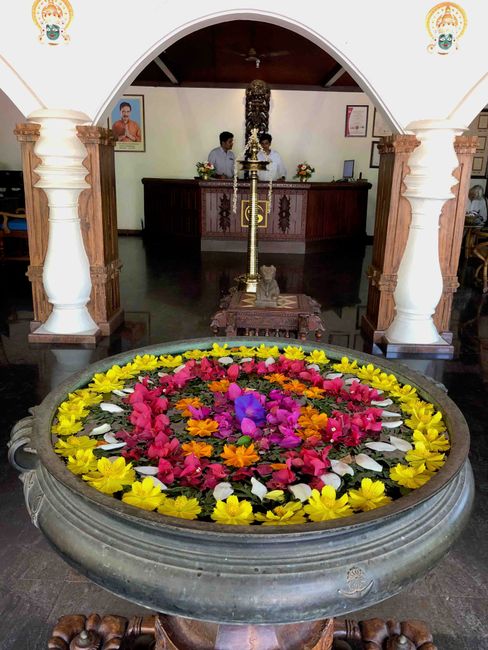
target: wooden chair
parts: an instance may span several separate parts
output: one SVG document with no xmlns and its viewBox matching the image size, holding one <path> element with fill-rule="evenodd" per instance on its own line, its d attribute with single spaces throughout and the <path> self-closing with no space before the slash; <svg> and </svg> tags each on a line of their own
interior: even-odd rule
<svg viewBox="0 0 488 650">
<path fill-rule="evenodd" d="M 29 261 L 27 222 L 24 209 L 19 209 L 14 213 L 0 211 L 0 263 L 7 261 Z"/>
</svg>

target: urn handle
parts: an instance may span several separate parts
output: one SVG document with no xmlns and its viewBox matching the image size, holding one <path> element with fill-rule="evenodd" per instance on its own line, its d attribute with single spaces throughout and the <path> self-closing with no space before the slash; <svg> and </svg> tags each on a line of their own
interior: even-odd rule
<svg viewBox="0 0 488 650">
<path fill-rule="evenodd" d="M 11 431 L 11 435 L 10 440 L 7 445 L 8 447 L 8 459 L 10 463 L 15 469 L 21 473 L 28 472 L 36 468 L 38 460 L 37 451 L 31 446 L 31 436 L 34 418 L 33 416 L 28 416 L 15 424 Z"/>
</svg>

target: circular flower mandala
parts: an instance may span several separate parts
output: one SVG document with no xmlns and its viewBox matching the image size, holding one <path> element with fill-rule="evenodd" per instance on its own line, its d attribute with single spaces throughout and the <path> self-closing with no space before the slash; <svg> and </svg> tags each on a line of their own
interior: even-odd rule
<svg viewBox="0 0 488 650">
<path fill-rule="evenodd" d="M 346 357 L 339 362 L 329 362 L 323 349 L 308 353 L 298 346 L 268 346 L 231 348 L 216 344 L 209 350 L 189 350 L 180 355 L 136 356 L 130 363 L 95 374 L 87 386 L 74 392 L 59 406 L 52 428 L 55 452 L 64 458 L 68 469 L 97 490 L 120 499 L 134 507 L 184 519 L 196 519 L 228 525 L 293 525 L 339 518 L 378 508 L 425 484 L 444 464 L 449 442 L 441 413 L 419 397 L 415 387 L 400 384 L 396 377 L 370 364 L 362 366 Z"/>
</svg>

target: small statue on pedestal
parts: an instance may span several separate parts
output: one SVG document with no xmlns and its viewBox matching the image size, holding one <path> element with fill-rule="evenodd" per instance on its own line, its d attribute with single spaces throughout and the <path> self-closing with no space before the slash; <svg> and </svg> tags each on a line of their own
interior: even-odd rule
<svg viewBox="0 0 488 650">
<path fill-rule="evenodd" d="M 255 307 L 276 307 L 278 298 L 280 294 L 280 290 L 277 282 L 275 278 L 276 272 L 276 267 L 273 265 L 269 266 L 261 265 L 259 274 L 260 278 L 257 285 Z"/>
</svg>

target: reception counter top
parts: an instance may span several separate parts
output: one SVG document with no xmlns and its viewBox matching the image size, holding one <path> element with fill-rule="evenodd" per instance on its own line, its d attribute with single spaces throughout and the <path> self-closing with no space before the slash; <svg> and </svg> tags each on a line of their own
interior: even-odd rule
<svg viewBox="0 0 488 650">
<path fill-rule="evenodd" d="M 304 253 L 308 250 L 318 250 L 326 240 L 342 238 L 365 238 L 367 195 L 371 185 L 364 181 L 353 182 L 306 183 L 298 182 L 274 182 L 272 188 L 271 205 L 268 194 L 269 184 L 264 182 L 258 184 L 259 200 L 259 245 L 262 252 Z M 249 208 L 249 182 L 239 180 L 237 184 L 237 211 L 233 212 L 233 180 L 191 180 L 143 178 L 145 218 L 145 234 L 151 238 L 200 238 L 201 250 L 234 252 L 246 250 L 248 212 Z"/>
</svg>

